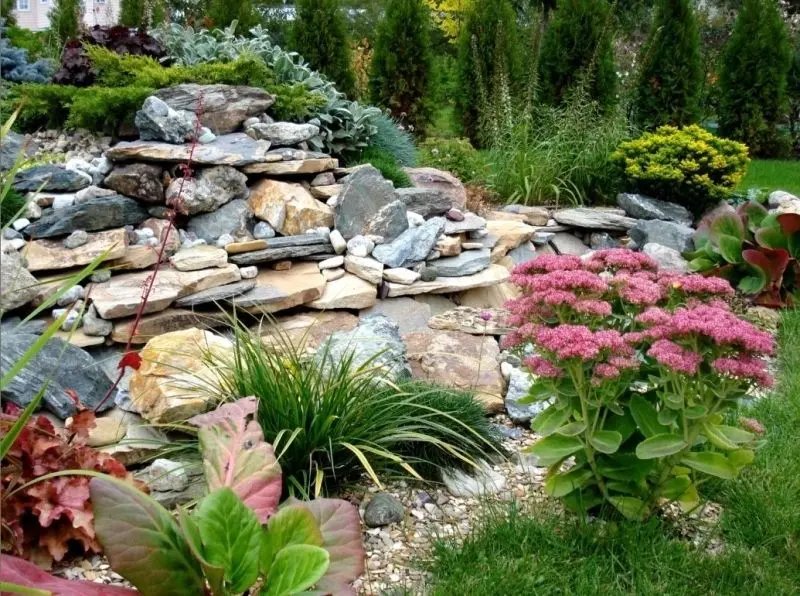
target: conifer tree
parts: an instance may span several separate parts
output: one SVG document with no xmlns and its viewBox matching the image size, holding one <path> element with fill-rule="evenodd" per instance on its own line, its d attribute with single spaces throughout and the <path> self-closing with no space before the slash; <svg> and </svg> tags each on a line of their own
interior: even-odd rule
<svg viewBox="0 0 800 596">
<path fill-rule="evenodd" d="M 719 131 L 721 135 L 747 143 L 752 155 L 773 156 L 783 151 L 778 126 L 787 109 L 786 95 L 787 77 L 791 58 L 789 40 L 776 0 L 745 0 L 737 17 L 732 34 L 725 48 L 720 75 Z"/>
<path fill-rule="evenodd" d="M 482 0 L 472 4 L 465 21 L 459 41 L 458 69 L 459 73 L 459 91 L 456 102 L 465 133 L 476 146 L 487 146 L 491 136 L 486 129 L 486 123 L 495 120 L 492 110 L 500 109 L 500 104 L 505 104 L 506 95 L 515 96 L 524 85 L 514 10 L 508 0 Z"/>
<path fill-rule="evenodd" d="M 583 78 L 588 77 L 587 94 L 602 106 L 607 107 L 615 103 L 616 81 L 608 0 L 559 0 L 543 39 L 539 63 L 540 100 L 556 106 L 562 102 L 570 89 Z"/>
<path fill-rule="evenodd" d="M 120 15 L 119 20 L 120 24 L 129 27 L 137 27 L 141 26 L 143 20 L 145 0 L 121 0 L 120 5 Z"/>
<path fill-rule="evenodd" d="M 635 98 L 635 119 L 642 128 L 652 129 L 665 124 L 681 126 L 697 122 L 699 115 L 703 73 L 701 60 L 699 31 L 691 0 L 659 0 L 653 25 L 647 41 L 642 51 L 643 60 L 640 69 Z"/>
<path fill-rule="evenodd" d="M 379 26 L 371 68 L 370 89 L 373 103 L 387 107 L 396 118 L 407 120 L 418 133 L 422 132 L 429 119 L 430 111 L 426 96 L 430 84 L 431 63 L 430 16 L 423 0 L 389 0 L 384 17 Z"/>
<path fill-rule="evenodd" d="M 335 83 L 338 89 L 347 95 L 353 97 L 356 91 L 355 78 L 351 62 L 351 54 L 347 32 L 347 25 L 338 0 L 298 0 L 296 4 L 296 18 L 293 34 L 294 49 L 301 54 L 311 67 L 325 75 Z"/>
<path fill-rule="evenodd" d="M 211 0 L 208 9 L 208 15 L 216 27 L 223 28 L 230 26 L 234 20 L 237 21 L 237 33 L 241 35 L 246 34 L 249 29 L 257 24 L 257 18 L 250 0 Z"/>
<path fill-rule="evenodd" d="M 83 9 L 82 0 L 55 0 L 48 16 L 51 24 L 51 31 L 56 34 L 60 44 L 64 44 L 68 41 L 77 37 L 80 31 L 83 15 Z"/>
</svg>

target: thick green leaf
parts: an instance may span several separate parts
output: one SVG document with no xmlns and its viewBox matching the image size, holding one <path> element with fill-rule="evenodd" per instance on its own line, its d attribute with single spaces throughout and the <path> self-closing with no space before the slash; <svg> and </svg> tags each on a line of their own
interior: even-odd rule
<svg viewBox="0 0 800 596">
<path fill-rule="evenodd" d="M 738 470 L 740 470 L 754 461 L 755 455 L 755 451 L 748 449 L 740 449 L 729 454 L 728 458 L 731 464 Z"/>
<path fill-rule="evenodd" d="M 565 473 L 555 473 L 549 476 L 544 485 L 545 493 L 554 498 L 560 498 L 570 493 L 574 490 L 583 488 L 593 476 L 592 470 L 585 468 L 577 468 Z"/>
<path fill-rule="evenodd" d="M 640 499 L 632 497 L 617 496 L 613 496 L 608 499 L 620 513 L 626 518 L 631 520 L 640 521 L 644 520 L 647 516 L 647 509 L 644 502 Z"/>
<path fill-rule="evenodd" d="M 564 505 L 571 510 L 577 512 L 585 512 L 596 506 L 601 505 L 604 501 L 603 497 L 593 485 L 584 490 L 576 490 L 564 496 L 563 501 Z"/>
<path fill-rule="evenodd" d="M 196 522 L 191 516 L 187 510 L 181 509 L 178 515 L 179 524 L 185 538 L 194 556 L 200 563 L 207 581 L 210 587 L 213 596 L 225 596 L 227 592 L 224 585 L 225 579 L 225 569 L 219 566 L 213 565 L 205 558 L 202 540 L 199 529 Z"/>
<path fill-rule="evenodd" d="M 664 433 L 648 438 L 637 445 L 636 450 L 636 455 L 641 459 L 653 459 L 668 456 L 679 452 L 689 446 L 681 436 L 668 433 Z"/>
<path fill-rule="evenodd" d="M 723 454 L 712 452 L 692 452 L 687 454 L 681 459 L 681 463 L 695 470 L 714 476 L 725 479 L 731 479 L 735 477 L 737 473 L 737 469 Z"/>
<path fill-rule="evenodd" d="M 725 236 L 732 236 L 743 241 L 745 232 L 743 221 L 739 214 L 732 208 L 715 210 L 715 215 L 710 224 L 710 230 L 713 239 L 719 242 L 720 237 Z"/>
<path fill-rule="evenodd" d="M 684 512 L 690 512 L 697 508 L 700 504 L 700 498 L 697 489 L 694 485 L 690 485 L 688 489 L 677 499 L 679 505 Z"/>
<path fill-rule="evenodd" d="M 537 415 L 531 424 L 531 428 L 540 435 L 544 437 L 551 435 L 571 417 L 571 408 L 560 408 L 556 405 L 551 405 Z"/>
<path fill-rule="evenodd" d="M 623 442 L 625 441 L 637 430 L 637 426 L 633 418 L 627 410 L 624 410 L 622 415 L 611 414 L 607 416 L 604 426 L 604 430 L 613 430 L 619 432 L 622 437 Z"/>
<path fill-rule="evenodd" d="M 202 538 L 204 556 L 210 564 L 225 569 L 225 583 L 229 590 L 236 593 L 242 593 L 254 584 L 258 576 L 262 531 L 256 514 L 242 502 L 230 488 L 220 488 L 205 497 L 193 515 Z"/>
<path fill-rule="evenodd" d="M 732 451 L 737 449 L 736 443 L 732 442 L 720 431 L 718 426 L 705 421 L 702 425 L 703 433 L 709 440 L 712 444 L 721 449 Z"/>
<path fill-rule="evenodd" d="M 265 584 L 261 591 L 263 596 L 287 596 L 303 592 L 318 582 L 325 573 L 329 565 L 329 553 L 324 549 L 316 546 L 297 544 L 283 548 L 276 556 Z"/>
<path fill-rule="evenodd" d="M 584 444 L 578 438 L 559 435 L 552 435 L 540 440 L 529 449 L 529 452 L 537 457 L 540 466 L 548 466 L 561 460 L 582 449 Z"/>
<path fill-rule="evenodd" d="M 679 476 L 669 479 L 660 486 L 658 490 L 659 497 L 660 496 L 670 500 L 674 500 L 679 498 L 688 490 L 691 485 L 691 479 L 687 476 Z"/>
<path fill-rule="evenodd" d="M 703 417 L 707 415 L 708 410 L 705 406 L 701 405 L 697 405 L 685 409 L 683 413 L 686 418 L 691 419 L 698 419 Z"/>
<path fill-rule="evenodd" d="M 631 414 L 641 432 L 647 437 L 651 437 L 668 432 L 669 428 L 658 421 L 658 413 L 653 405 L 643 397 L 637 395 L 632 398 L 629 406 Z"/>
<path fill-rule="evenodd" d="M 604 477 L 622 481 L 632 481 L 637 482 L 642 480 L 650 474 L 654 468 L 655 462 L 651 460 L 641 460 L 632 453 L 618 453 L 612 458 L 602 458 L 597 461 L 598 470 Z"/>
<path fill-rule="evenodd" d="M 755 270 L 755 274 L 743 277 L 739 282 L 737 286 L 740 291 L 746 294 L 758 294 L 767 286 L 767 278 L 762 270 Z"/>
<path fill-rule="evenodd" d="M 707 257 L 702 256 L 694 258 L 689 261 L 689 270 L 696 272 L 704 272 L 714 268 L 716 265 L 716 263 Z"/>
<path fill-rule="evenodd" d="M 788 239 L 783 233 L 779 226 L 775 226 L 773 227 L 761 227 L 755 234 L 755 239 L 760 246 L 771 249 L 786 249 L 788 246 Z"/>
<path fill-rule="evenodd" d="M 519 400 L 519 404 L 525 404 L 543 401 L 550 399 L 554 396 L 554 390 L 552 385 L 552 381 L 546 380 L 540 380 L 533 383 L 529 389 L 528 394 Z"/>
<path fill-rule="evenodd" d="M 726 439 L 732 443 L 739 444 L 752 442 L 755 438 L 754 434 L 739 428 L 727 425 L 716 424 L 717 431 L 724 435 Z"/>
<path fill-rule="evenodd" d="M 742 262 L 742 239 L 734 236 L 723 234 L 718 239 L 720 253 L 727 263 L 737 264 Z"/>
<path fill-rule="evenodd" d="M 170 514 L 154 500 L 131 486 L 115 479 L 95 477 L 90 482 L 90 492 L 95 519 L 95 531 L 114 570 L 134 584 L 144 596 L 196 596 L 204 593 L 205 585 L 199 563 L 194 557 L 183 535 Z"/>
<path fill-rule="evenodd" d="M 622 436 L 619 432 L 607 430 L 603 430 L 599 431 L 596 431 L 589 439 L 590 444 L 598 451 L 605 454 L 613 454 L 618 450 L 622 440 Z"/>
<path fill-rule="evenodd" d="M 676 420 L 678 416 L 678 412 L 674 410 L 668 408 L 664 408 L 658 411 L 658 423 L 669 427 Z"/>
<path fill-rule="evenodd" d="M 586 423 L 582 421 L 575 421 L 560 427 L 556 431 L 556 433 L 563 436 L 571 437 L 579 435 L 585 431 L 586 427 Z"/>
<path fill-rule="evenodd" d="M 268 573 L 274 559 L 278 552 L 287 546 L 295 544 L 306 544 L 323 547 L 324 543 L 322 534 L 311 511 L 299 505 L 287 505 L 280 509 L 269 521 L 263 534 L 260 561 L 260 570 L 264 573 Z"/>
</svg>

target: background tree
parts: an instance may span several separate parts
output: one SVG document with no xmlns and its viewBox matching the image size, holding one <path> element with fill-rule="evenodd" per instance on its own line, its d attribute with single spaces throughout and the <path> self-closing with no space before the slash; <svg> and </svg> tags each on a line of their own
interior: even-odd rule
<svg viewBox="0 0 800 596">
<path fill-rule="evenodd" d="M 492 112 L 506 105 L 508 96 L 514 96 L 524 85 L 514 11 L 508 0 L 484 0 L 474 3 L 466 18 L 459 42 L 458 72 L 459 78 L 459 93 L 456 99 L 458 111 L 466 134 L 476 146 L 486 146 L 491 136 L 487 128 L 496 118 L 497 114 Z"/>
<path fill-rule="evenodd" d="M 15 8 L 16 4 L 15 0 L 0 0 L 0 16 L 6 20 L 6 25 L 11 25 L 16 26 L 17 22 L 15 13 L 13 12 Z"/>
<path fill-rule="evenodd" d="M 606 0 L 559 0 L 543 39 L 539 63 L 540 98 L 545 102 L 554 105 L 560 104 L 568 91 L 581 77 L 589 76 L 588 95 L 605 107 L 614 103 L 616 90 L 616 76 L 613 53 L 609 5 Z"/>
<path fill-rule="evenodd" d="M 355 78 L 351 64 L 351 55 L 345 18 L 340 8 L 338 0 L 298 0 L 296 6 L 296 20 L 293 33 L 293 48 L 300 53 L 310 66 L 324 74 L 336 84 L 339 90 L 352 97 L 355 93 Z"/>
<path fill-rule="evenodd" d="M 389 0 L 384 18 L 379 25 L 371 71 L 370 90 L 373 102 L 389 108 L 395 118 L 405 117 L 418 133 L 423 131 L 430 118 L 430 109 L 426 97 L 431 76 L 430 27 L 429 11 L 422 0 Z"/>
<path fill-rule="evenodd" d="M 691 0 L 659 0 L 654 21 L 647 41 L 641 53 L 643 60 L 636 89 L 634 117 L 641 128 L 652 129 L 664 124 L 683 125 L 697 122 L 700 114 L 700 99 L 703 77 L 698 26 Z"/>
<path fill-rule="evenodd" d="M 795 154 L 800 155 L 800 32 L 795 37 L 793 45 L 793 56 L 792 61 L 787 78 L 787 95 L 789 99 L 789 128 L 793 145 L 792 149 Z"/>
<path fill-rule="evenodd" d="M 119 23 L 128 27 L 137 27 L 141 25 L 143 20 L 145 0 L 121 0 L 120 5 L 120 14 Z"/>
<path fill-rule="evenodd" d="M 62 45 L 71 39 L 77 37 L 81 27 L 83 12 L 83 5 L 82 0 L 54 0 L 53 6 L 48 16 L 51 24 L 51 32 L 57 36 L 59 45 Z"/>
<path fill-rule="evenodd" d="M 775 156 L 787 151 L 785 139 L 781 139 L 778 127 L 786 112 L 787 106 L 786 98 L 787 74 L 790 66 L 791 52 L 786 27 L 781 17 L 776 0 L 744 0 L 731 36 L 724 53 L 720 78 L 719 133 L 724 136 L 745 142 L 749 147 L 752 155 Z"/>
<path fill-rule="evenodd" d="M 247 34 L 248 30 L 258 23 L 258 17 L 254 10 L 250 0 L 210 0 L 208 7 L 208 15 L 214 23 L 215 27 L 224 28 L 230 26 L 235 19 L 238 22 L 237 27 L 238 34 Z"/>
</svg>

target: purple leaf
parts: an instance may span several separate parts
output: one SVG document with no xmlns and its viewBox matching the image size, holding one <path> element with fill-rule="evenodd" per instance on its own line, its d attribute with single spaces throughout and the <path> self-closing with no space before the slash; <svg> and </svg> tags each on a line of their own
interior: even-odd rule
<svg viewBox="0 0 800 596">
<path fill-rule="evenodd" d="M 51 592 L 54 596 L 133 596 L 139 594 L 136 590 L 122 587 L 105 585 L 83 580 L 77 581 L 64 579 L 52 576 L 32 563 L 23 559 L 7 555 L 0 555 L 0 581 Z"/>
<path fill-rule="evenodd" d="M 209 491 L 229 486 L 257 515 L 262 525 L 276 511 L 282 489 L 281 470 L 271 446 L 265 441 L 262 430 L 256 421 L 248 420 L 255 410 L 255 398 L 246 398 L 235 402 L 221 406 L 217 411 L 194 417 L 191 421 L 200 426 L 199 437 L 200 448 L 204 458 L 205 477 Z"/>
</svg>

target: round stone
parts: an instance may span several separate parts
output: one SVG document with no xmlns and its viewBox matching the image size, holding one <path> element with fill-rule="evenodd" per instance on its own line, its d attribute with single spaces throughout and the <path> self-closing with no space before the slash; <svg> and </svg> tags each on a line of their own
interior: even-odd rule
<svg viewBox="0 0 800 596">
<path fill-rule="evenodd" d="M 402 503 L 395 497 L 388 493 L 377 493 L 374 498 L 367 504 L 364 514 L 364 521 L 367 526 L 373 528 L 385 526 L 393 523 L 397 523 L 403 520 L 405 516 L 405 511 Z"/>
</svg>

